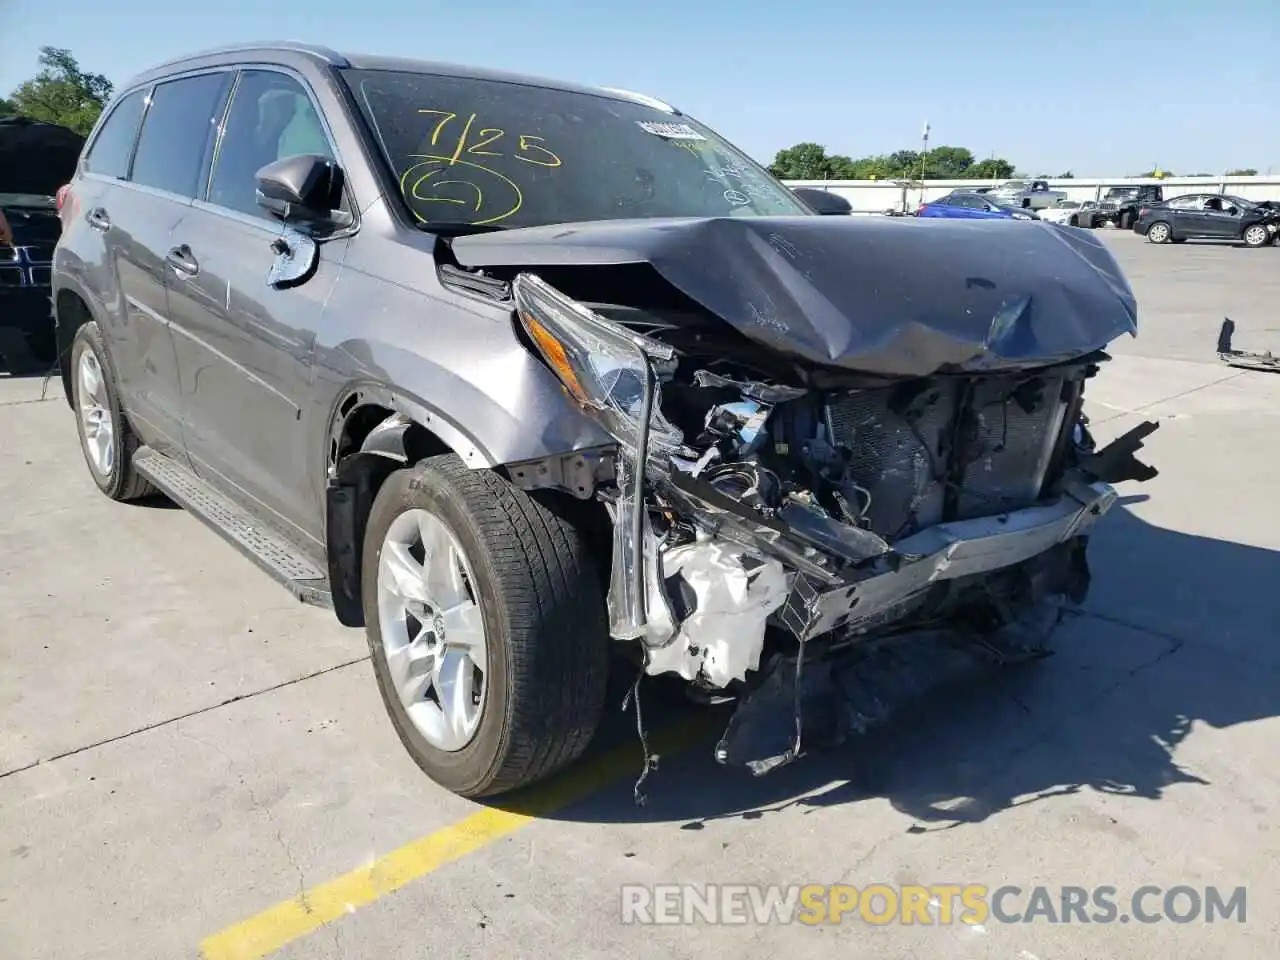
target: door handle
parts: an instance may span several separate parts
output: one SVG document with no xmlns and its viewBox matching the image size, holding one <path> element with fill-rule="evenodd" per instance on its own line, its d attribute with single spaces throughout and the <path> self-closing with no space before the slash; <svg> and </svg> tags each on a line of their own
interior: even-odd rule
<svg viewBox="0 0 1280 960">
<path fill-rule="evenodd" d="M 199 264 L 188 245 L 184 244 L 171 249 L 166 257 L 166 261 L 176 272 L 189 277 L 195 276 L 199 271 Z"/>
<path fill-rule="evenodd" d="M 110 228 L 111 224 L 110 220 L 105 210 L 101 207 L 92 209 L 86 216 L 86 220 L 91 227 L 100 231 L 105 232 Z"/>
</svg>

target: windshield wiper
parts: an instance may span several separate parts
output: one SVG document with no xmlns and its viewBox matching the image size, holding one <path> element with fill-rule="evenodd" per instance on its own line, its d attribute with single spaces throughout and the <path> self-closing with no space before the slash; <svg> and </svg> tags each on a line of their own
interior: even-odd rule
<svg viewBox="0 0 1280 960">
<path fill-rule="evenodd" d="M 417 223 L 417 228 L 422 231 L 448 237 L 490 232 L 502 231 L 511 228 L 498 224 L 477 224 L 458 221 L 432 221 Z"/>
</svg>

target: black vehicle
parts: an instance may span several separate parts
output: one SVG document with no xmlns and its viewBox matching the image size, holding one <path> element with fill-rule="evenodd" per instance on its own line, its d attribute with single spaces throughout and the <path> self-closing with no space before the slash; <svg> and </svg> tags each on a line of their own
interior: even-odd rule
<svg viewBox="0 0 1280 960">
<path fill-rule="evenodd" d="M 1162 186 L 1158 184 L 1144 184 L 1138 185 L 1109 187 L 1098 203 L 1095 221 L 1098 225 L 1109 222 L 1122 229 L 1130 229 L 1137 220 L 1139 211 L 1143 205 L 1152 205 L 1163 201 L 1163 193 Z"/>
<path fill-rule="evenodd" d="M 851 215 L 852 207 L 849 201 L 843 197 L 820 188 L 802 187 L 793 187 L 792 192 L 808 206 L 820 215 Z"/>
<path fill-rule="evenodd" d="M 1143 206 L 1133 227 L 1134 232 L 1144 236 L 1152 243 L 1180 243 L 1190 239 L 1235 239 L 1249 247 L 1258 248 L 1274 243 L 1280 228 L 1280 212 L 1239 198 L 1217 194 L 1188 194 L 1157 204 Z"/>
<path fill-rule="evenodd" d="M 50 295 L 50 273 L 54 249 L 61 227 L 56 210 L 55 192 L 71 177 L 85 138 L 65 127 L 35 121 L 24 117 L 0 117 L 0 211 L 13 233 L 13 245 L 0 245 L 0 365 L 16 373 L 52 364 L 56 354 Z"/>
<path fill-rule="evenodd" d="M 603 712 L 611 657 L 629 657 L 637 678 L 671 676 L 698 699 L 738 699 L 736 718 L 760 715 L 804 664 L 804 700 L 871 641 L 942 635 L 982 657 L 1028 657 L 1087 590 L 1087 534 L 1118 499 L 1112 481 L 1153 475 L 1131 457 L 1143 432 L 1096 452 L 1079 422 L 1085 384 L 1106 360 L 1105 345 L 1136 330 L 1136 302 L 1113 255 L 1091 234 L 984 223 L 819 215 L 759 165 L 696 119 L 649 96 L 477 69 L 276 43 L 223 49 L 169 62 L 123 85 L 92 135 L 64 199 L 53 281 L 64 382 L 89 475 L 106 497 L 129 501 L 160 490 L 205 521 L 304 601 L 330 606 L 341 624 L 366 630 L 373 677 L 402 744 L 426 773 L 460 795 L 494 795 L 537 780 L 581 755 Z M 716 759 L 764 771 L 799 756 L 798 721 L 827 738 L 845 731 L 785 695 L 775 724 L 732 720 Z M 839 714 L 861 725 L 881 704 Z"/>
</svg>

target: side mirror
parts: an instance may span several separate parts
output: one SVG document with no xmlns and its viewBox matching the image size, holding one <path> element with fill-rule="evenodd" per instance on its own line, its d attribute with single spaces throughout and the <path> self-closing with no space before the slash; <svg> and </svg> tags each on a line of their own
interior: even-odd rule
<svg viewBox="0 0 1280 960">
<path fill-rule="evenodd" d="M 821 189 L 805 187 L 796 187 L 791 190 L 798 198 L 817 213 L 823 215 L 850 215 L 852 211 L 851 204 L 844 198 Z"/>
<path fill-rule="evenodd" d="M 1238 215 L 1239 211 L 1237 207 L 1233 206 L 1230 206 L 1225 209 L 1228 214 L 1233 216 Z"/>
<path fill-rule="evenodd" d="M 351 217 L 337 210 L 342 198 L 343 177 L 341 169 L 331 160 L 319 155 L 304 154 L 282 158 L 263 167 L 256 173 L 257 203 L 285 223 L 325 224 L 341 227 L 349 224 Z"/>
</svg>

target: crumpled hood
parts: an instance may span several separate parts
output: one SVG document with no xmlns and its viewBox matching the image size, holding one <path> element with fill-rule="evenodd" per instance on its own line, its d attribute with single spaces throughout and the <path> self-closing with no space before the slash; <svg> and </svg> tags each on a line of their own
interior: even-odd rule
<svg viewBox="0 0 1280 960">
<path fill-rule="evenodd" d="M 457 259 L 463 266 L 522 268 L 650 264 L 663 279 L 746 336 L 781 353 L 820 364 L 879 374 L 909 376 L 1047 365 L 1086 355 L 1125 333 L 1136 334 L 1136 300 L 1114 257 L 1094 235 L 1045 225 L 1004 221 L 804 216 L 605 221 L 529 228 L 459 237 L 451 242 Z"/>
</svg>

